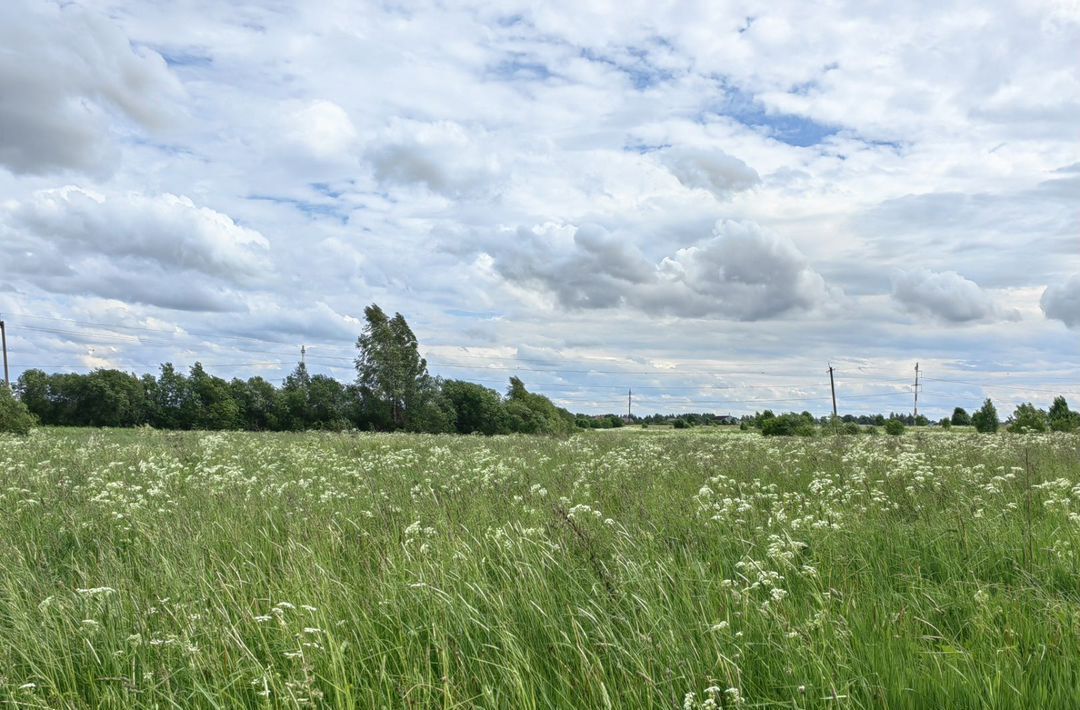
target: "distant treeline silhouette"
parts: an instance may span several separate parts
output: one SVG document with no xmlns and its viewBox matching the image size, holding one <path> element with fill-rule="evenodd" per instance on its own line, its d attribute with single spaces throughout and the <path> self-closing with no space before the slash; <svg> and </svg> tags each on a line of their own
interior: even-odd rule
<svg viewBox="0 0 1080 710">
<path fill-rule="evenodd" d="M 25 371 L 17 380 L 14 399 L 4 390 L 0 399 L 0 431 L 27 432 L 34 422 L 55 426 L 114 427 L 150 426 L 162 429 L 248 430 L 252 431 L 359 430 L 472 434 L 566 434 L 578 428 L 614 428 L 628 425 L 671 425 L 677 428 L 731 424 L 773 435 L 812 435 L 817 426 L 831 423 L 831 417 L 816 417 L 809 412 L 776 414 L 769 410 L 739 417 L 706 412 L 639 416 L 572 414 L 542 395 L 529 392 L 521 380 L 512 376 L 505 394 L 471 381 L 430 377 L 416 337 L 400 313 L 390 318 L 374 303 L 365 309 L 365 328 L 357 340 L 356 381 L 345 384 L 325 375 L 311 375 L 302 360 L 278 387 L 262 377 L 226 380 L 208 373 L 197 361 L 186 374 L 169 363 L 161 365 L 158 375 L 138 375 L 114 369 L 99 369 L 86 374 L 62 373 L 49 374 L 38 368 Z M 1069 409 L 1064 397 L 1057 397 L 1047 412 L 1029 403 L 1020 405 L 1004 424 L 1012 431 L 1080 430 L 1080 414 Z M 932 423 L 923 415 L 894 413 L 856 416 L 847 414 L 837 420 L 851 432 L 886 425 L 924 426 Z M 981 432 L 997 431 L 1000 419 L 989 398 L 971 416 L 962 407 L 935 423 L 943 427 L 972 425 Z"/>
<path fill-rule="evenodd" d="M 112 369 L 99 369 L 87 374 L 49 373 L 36 369 L 24 371 L 14 388 L 21 402 L 41 424 L 59 426 L 126 427 L 146 425 L 163 429 L 282 431 L 356 429 L 382 431 L 501 434 L 505 433 L 564 434 L 575 429 L 575 417 L 543 396 L 528 391 L 521 380 L 511 376 L 505 395 L 479 384 L 430 377 L 425 360 L 419 355 L 417 339 L 400 313 L 390 318 L 374 303 L 365 309 L 366 326 L 357 341 L 356 381 L 347 385 L 325 375 L 311 375 L 303 361 L 277 386 L 261 377 L 227 380 L 210 374 L 197 362 L 186 374 L 169 363 L 162 364 L 157 376 L 146 374 L 141 376 Z"/>
</svg>

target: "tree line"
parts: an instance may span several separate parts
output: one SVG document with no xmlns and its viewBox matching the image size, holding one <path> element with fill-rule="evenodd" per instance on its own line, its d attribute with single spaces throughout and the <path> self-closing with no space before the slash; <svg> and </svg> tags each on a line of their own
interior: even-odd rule
<svg viewBox="0 0 1080 710">
<path fill-rule="evenodd" d="M 472 434 L 565 434 L 579 428 L 614 428 L 629 425 L 667 424 L 678 428 L 734 424 L 769 435 L 811 435 L 832 421 L 830 417 L 815 417 L 809 412 L 776 414 L 770 410 L 740 417 L 707 413 L 637 416 L 573 414 L 553 404 L 547 397 L 528 391 L 520 378 L 511 377 L 505 394 L 469 381 L 431 377 L 414 333 L 400 312 L 390 317 L 375 303 L 365 308 L 365 326 L 356 343 L 356 380 L 346 385 L 324 374 L 311 375 L 303 361 L 277 386 L 262 377 L 226 380 L 208 373 L 198 361 L 185 373 L 166 362 L 157 375 L 139 375 L 112 369 L 98 369 L 86 374 L 52 373 L 36 369 L 24 371 L 15 384 L 17 399 L 0 386 L 0 431 L 26 432 L 36 423 L 55 426 L 108 427 L 150 426 L 162 429 L 246 430 L 255 431 L 358 430 Z M 1030 403 L 1020 404 L 1004 424 L 1010 431 L 1022 432 L 1080 430 L 1080 413 L 1070 410 L 1064 397 L 1057 397 L 1046 411 Z M 838 423 L 849 434 L 885 428 L 887 433 L 902 433 L 905 426 L 929 426 L 927 417 L 901 413 L 843 416 Z M 961 407 L 935 424 L 942 426 L 973 426 L 979 432 L 996 432 L 1002 423 L 990 398 L 972 415 Z"/>
<path fill-rule="evenodd" d="M 262 377 L 226 380 L 209 373 L 197 362 L 185 373 L 170 363 L 161 364 L 159 374 L 141 376 L 112 369 L 98 369 L 87 374 L 49 373 L 35 369 L 24 371 L 15 384 L 16 400 L 9 396 L 0 403 L 0 421 L 18 422 L 7 429 L 26 429 L 35 417 L 39 424 L 57 426 L 128 427 L 147 425 L 163 429 L 282 431 L 358 429 L 380 431 L 501 434 L 511 433 L 562 434 L 575 430 L 575 416 L 553 404 L 547 397 L 528 391 L 521 380 L 512 376 L 505 394 L 472 382 L 431 377 L 416 337 L 400 312 L 390 317 L 375 303 L 365 309 L 365 327 L 357 341 L 356 380 L 346 385 L 327 375 L 311 374 L 301 361 L 278 387 Z M 31 419 L 20 418 L 20 410 L 29 414 Z"/>
<path fill-rule="evenodd" d="M 1003 424 L 991 399 L 987 398 L 979 409 L 970 414 L 963 407 L 956 407 L 950 416 L 933 423 L 945 429 L 955 426 L 972 427 L 979 433 L 995 433 L 1003 426 L 1012 433 L 1071 432 L 1080 430 L 1080 412 L 1071 410 L 1064 396 L 1057 396 L 1047 411 L 1028 402 L 1019 405 Z M 813 436 L 827 425 L 834 423 L 830 417 L 822 417 L 816 420 L 810 412 L 776 414 L 769 409 L 743 418 L 739 426 L 744 430 L 756 429 L 765 436 L 790 435 Z M 902 434 L 907 426 L 927 426 L 931 424 L 929 419 L 921 415 L 891 413 L 888 417 L 880 414 L 859 416 L 847 415 L 837 418 L 833 431 L 847 434 L 876 433 L 879 426 L 888 434 L 897 436 Z"/>
</svg>

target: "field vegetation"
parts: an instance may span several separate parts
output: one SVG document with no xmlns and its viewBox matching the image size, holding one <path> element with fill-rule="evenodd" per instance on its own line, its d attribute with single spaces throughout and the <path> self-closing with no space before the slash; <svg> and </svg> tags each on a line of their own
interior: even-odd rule
<svg viewBox="0 0 1080 710">
<path fill-rule="evenodd" d="M 995 434 L 917 431 L 891 436 L 777 437 L 701 428 L 686 431 L 626 430 L 559 438 L 438 436 L 417 434 L 276 434 L 38 429 L 26 437 L 0 437 L 0 704 L 23 707 L 376 707 L 636 708 L 823 707 L 882 708 L 1074 708 L 1080 693 L 1080 535 L 1080 436 L 1065 433 Z"/>
</svg>

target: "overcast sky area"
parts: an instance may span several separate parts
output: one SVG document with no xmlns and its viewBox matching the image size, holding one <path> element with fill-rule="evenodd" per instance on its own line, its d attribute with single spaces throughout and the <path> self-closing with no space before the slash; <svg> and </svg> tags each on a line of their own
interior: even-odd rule
<svg viewBox="0 0 1080 710">
<path fill-rule="evenodd" d="M 830 410 L 827 366 L 835 366 L 840 412 L 911 411 L 914 362 L 925 373 L 919 411 L 938 417 L 991 395 L 1004 417 L 1021 400 L 1046 406 L 1058 391 L 1080 403 L 1080 0 L 948 2 L 449 2 L 3 0 L 0 4 L 0 309 L 6 322 L 13 378 L 26 368 L 84 372 L 99 366 L 153 373 L 164 360 L 186 368 L 198 359 L 213 375 L 282 379 L 306 345 L 310 369 L 349 381 L 364 305 L 374 302 L 409 319 L 434 375 L 475 380 L 501 390 L 512 373 L 573 412 L 626 411 L 626 388 L 634 387 L 634 412 Z"/>
</svg>

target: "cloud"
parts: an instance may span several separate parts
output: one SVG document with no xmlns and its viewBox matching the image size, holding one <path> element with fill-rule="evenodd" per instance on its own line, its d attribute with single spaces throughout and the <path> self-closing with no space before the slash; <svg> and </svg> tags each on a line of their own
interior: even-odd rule
<svg viewBox="0 0 1080 710">
<path fill-rule="evenodd" d="M 923 269 L 915 271 L 905 271 L 898 274 L 893 281 L 892 297 L 911 312 L 937 318 L 947 322 L 960 323 L 990 319 L 1001 316 L 1003 312 L 990 295 L 972 281 L 953 271 L 938 272 Z"/>
<path fill-rule="evenodd" d="M 759 174 L 744 162 L 720 150 L 705 150 L 686 147 L 669 149 L 662 154 L 661 160 L 673 175 L 686 187 L 705 189 L 719 198 L 725 197 L 736 191 L 748 189 L 760 183 Z"/>
<path fill-rule="evenodd" d="M 756 320 L 772 318 L 797 310 L 808 310 L 824 303 L 830 296 L 824 280 L 809 264 L 806 258 L 791 241 L 750 222 L 722 221 L 717 223 L 713 237 L 701 244 L 680 250 L 672 257 L 663 259 L 658 270 L 661 285 L 654 298 L 645 302 L 666 313 L 692 315 L 718 315 L 740 320 Z"/>
<path fill-rule="evenodd" d="M 196 333 L 235 333 L 289 343 L 342 342 L 349 352 L 356 328 L 343 318 L 373 300 L 407 315 L 425 346 L 468 347 L 479 337 L 503 352 L 529 353 L 528 345 L 566 355 L 557 367 L 573 371 L 577 354 L 634 359 L 633 372 L 664 361 L 677 370 L 773 366 L 801 379 L 839 352 L 865 357 L 878 372 L 912 355 L 975 371 L 1029 364 L 1034 373 L 1076 370 L 1075 342 L 1057 322 L 1037 315 L 1040 295 L 1049 318 L 1071 319 L 1064 275 L 1080 272 L 1077 249 L 1080 145 L 1070 111 L 1080 105 L 1075 56 L 1080 37 L 1076 14 L 1050 11 L 1074 0 L 999 3 L 990 8 L 778 1 L 763 13 L 722 3 L 674 4 L 537 3 L 514 9 L 446 3 L 358 3 L 345 12 L 325 2 L 170 3 L 123 0 L 0 0 L 0 205 L 0 243 L 5 246 L 3 309 L 70 318 L 87 295 L 104 295 Z M 894 296 L 890 276 L 932 253 L 934 271 L 959 271 L 982 291 L 959 287 L 940 304 L 916 278 L 910 306 Z M 21 362 L 60 362 L 28 337 L 19 347 Z M 132 367 L 189 354 L 131 349 Z M 707 404 L 670 393 L 662 405 L 699 409 Z M 219 362 L 248 363 L 221 340 Z M 603 402 L 594 378 L 567 376 Z M 83 193 L 38 195 L 74 181 Z M 1018 323 L 986 301 L 1022 311 Z M 891 400 L 868 399 L 862 407 L 900 406 Z M 491 313 L 490 320 L 451 315 L 465 311 Z"/>
<path fill-rule="evenodd" d="M 76 186 L 37 192 L 25 200 L 11 202 L 0 208 L 0 235 L 9 247 L 10 259 L 24 280 L 37 288 L 54 294 L 89 295 L 191 312 L 228 312 L 245 310 L 244 292 L 260 284 L 271 272 L 267 239 L 259 232 L 237 224 L 227 215 L 195 204 L 189 198 L 168 193 L 150 196 L 137 193 L 107 195 Z"/>
<path fill-rule="evenodd" d="M 561 305 L 572 308 L 591 309 L 627 306 L 649 314 L 753 321 L 779 317 L 793 311 L 814 309 L 832 296 L 822 277 L 811 268 L 804 255 L 788 240 L 762 228 L 753 222 L 718 221 L 710 238 L 663 258 L 658 264 L 650 261 L 630 242 L 592 224 L 574 228 L 571 242 L 552 227 L 517 231 L 517 244 L 503 253 L 492 254 L 494 270 L 512 284 L 536 287 L 554 294 Z M 552 256 L 563 242 L 562 255 Z"/>
<path fill-rule="evenodd" d="M 231 282 L 241 282 L 261 274 L 269 267 L 264 254 L 270 244 L 259 232 L 236 224 L 229 216 L 208 208 L 196 206 L 190 198 L 167 193 L 153 197 L 135 193 L 107 196 L 75 186 L 37 192 L 30 199 L 10 205 L 2 216 L 10 228 L 60 250 L 67 260 L 77 255 L 93 255 L 152 262 L 164 268 L 194 271 Z"/>
<path fill-rule="evenodd" d="M 43 173 L 66 168 L 93 170 L 101 168 L 107 151 L 110 125 L 115 117 L 123 117 L 143 127 L 154 127 L 166 120 L 161 99 L 179 94 L 179 86 L 158 54 L 144 48 L 135 49 L 122 31 L 103 17 L 70 5 L 62 8 L 47 3 L 7 0 L 0 5 L 0 99 L 0 164 L 17 173 Z"/>
<path fill-rule="evenodd" d="M 69 274 L 44 276 L 35 280 L 35 285 L 51 293 L 77 295 L 88 295 L 180 311 L 207 313 L 241 312 L 246 308 L 241 294 L 201 275 L 181 272 L 155 264 L 142 264 L 136 269 L 127 268 L 123 265 L 100 257 L 87 257 L 74 262 Z"/>
<path fill-rule="evenodd" d="M 367 152 L 377 180 L 382 184 L 403 186 L 420 185 L 448 197 L 460 197 L 479 192 L 499 175 L 500 167 L 497 158 L 471 137 L 461 125 L 450 121 L 424 122 L 396 118 Z"/>
<path fill-rule="evenodd" d="M 611 308 L 624 303 L 633 289 L 655 278 L 655 269 L 636 248 L 597 225 L 586 224 L 576 227 L 560 227 L 548 224 L 531 229 L 517 229 L 513 245 L 494 256 L 494 269 L 507 281 L 527 287 L 534 287 L 554 294 L 562 305 L 572 308 Z M 564 249 L 561 258 L 554 253 L 560 246 Z"/>
<path fill-rule="evenodd" d="M 321 160 L 337 160 L 349 154 L 353 149 L 357 140 L 357 132 L 348 115 L 342 107 L 332 101 L 317 100 L 295 104 L 283 115 L 282 126 L 286 142 L 297 148 L 305 154 Z"/>
<path fill-rule="evenodd" d="M 1071 328 L 1080 327 L 1080 274 L 1075 274 L 1063 283 L 1048 286 L 1040 299 L 1040 306 L 1047 318 L 1059 320 Z"/>
</svg>

